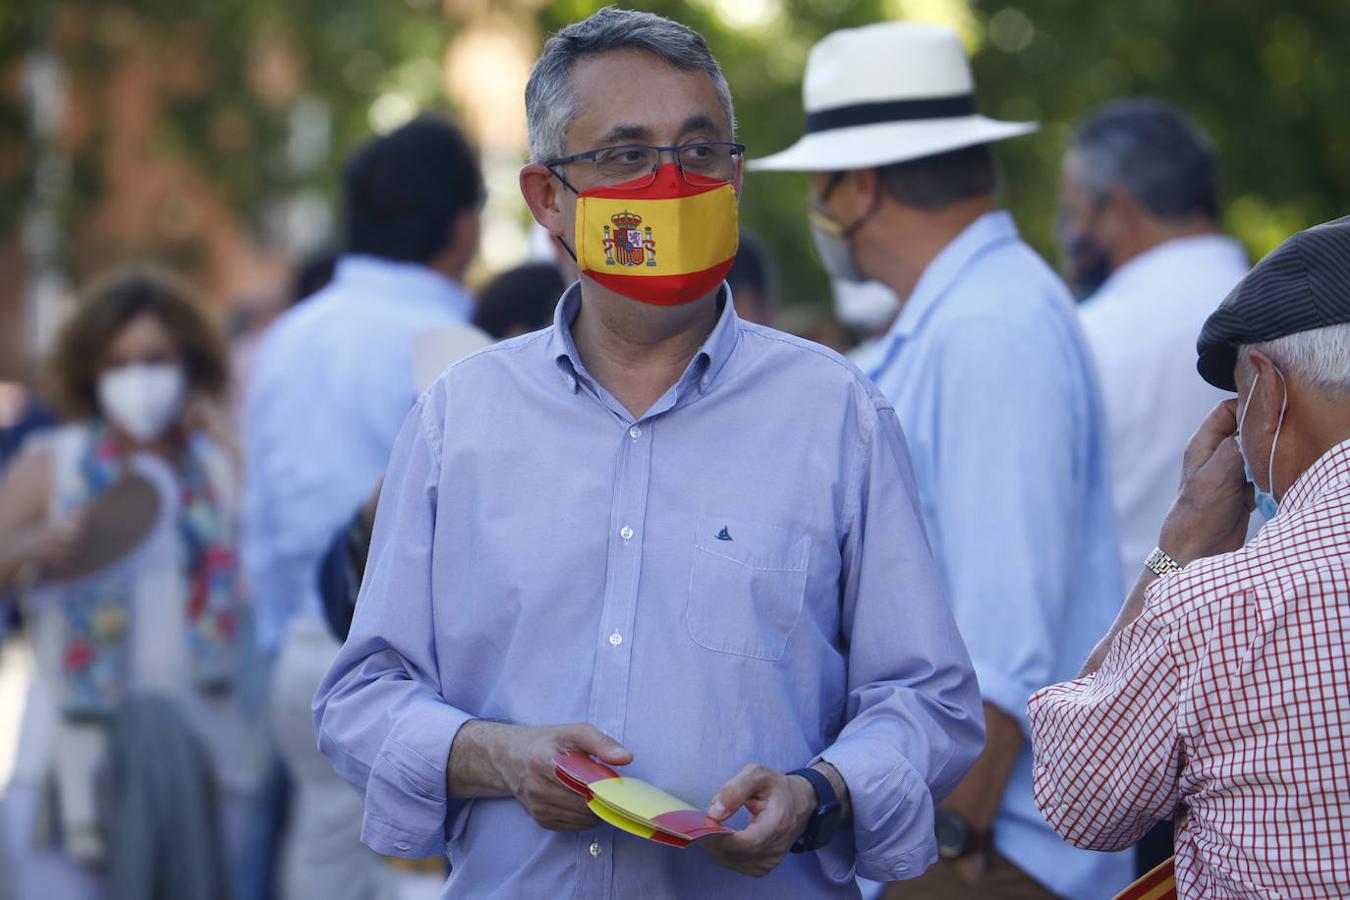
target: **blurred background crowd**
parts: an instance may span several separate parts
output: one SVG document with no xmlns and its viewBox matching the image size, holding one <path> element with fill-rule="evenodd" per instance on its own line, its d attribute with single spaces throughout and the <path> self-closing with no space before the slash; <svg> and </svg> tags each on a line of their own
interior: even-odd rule
<svg viewBox="0 0 1350 900">
<path fill-rule="evenodd" d="M 230 852 L 188 861 L 207 896 L 370 897 L 437 890 L 440 862 L 393 868 L 358 845 L 359 801 L 314 751 L 308 702 L 342 635 L 357 555 L 388 445 L 416 390 L 406 362 L 383 372 L 378 349 L 433 327 L 471 321 L 490 341 L 543 327 L 575 270 L 530 218 L 516 184 L 526 148 L 523 88 L 544 36 L 602 5 L 584 0 L 351 0 L 120 2 L 29 0 L 0 10 L 0 468 L 11 467 L 0 503 L 0 582 L 10 588 L 0 606 L 0 784 L 9 843 L 46 828 L 61 860 L 109 860 L 89 767 L 154 745 L 187 781 L 209 782 L 223 797 L 212 835 Z M 1231 234 L 1178 333 L 1192 340 L 1199 322 L 1253 261 L 1293 231 L 1340 214 L 1350 190 L 1350 118 L 1338 114 L 1346 83 L 1340 41 L 1350 30 L 1350 6 L 1316 2 L 1185 5 L 1162 0 L 1085 4 L 1056 0 L 690 0 L 631 4 L 675 18 L 702 32 L 727 74 L 750 157 L 789 145 L 801 132 L 800 80 L 809 47 L 831 30 L 896 18 L 951 26 L 971 56 L 984 114 L 1042 123 L 1038 133 L 997 147 L 1001 199 L 1029 241 L 1086 300 L 1122 260 L 1179 235 Z M 893 321 L 898 304 L 882 287 L 832 284 L 809 247 L 805 175 L 748 178 L 741 201 L 742 245 L 731 282 L 739 314 L 859 355 Z M 104 494 L 122 448 L 97 419 L 111 417 L 153 449 L 169 430 L 211 439 L 160 445 L 168 465 L 143 474 L 151 495 L 166 478 L 177 506 L 171 521 L 147 511 L 143 530 L 175 533 L 116 595 L 90 588 L 43 607 L 7 602 L 22 591 L 41 591 L 36 562 L 86 572 L 65 550 L 117 557 L 117 526 L 94 548 L 80 543 L 74 526 L 35 528 L 49 511 L 73 511 Z M 287 320 L 294 334 L 324 331 L 345 359 L 371 354 L 361 385 L 342 398 L 316 398 L 311 419 L 276 398 L 314 391 L 326 361 L 297 348 L 258 365 L 258 346 L 279 315 L 323 290 L 330 303 Z M 1148 551 L 1182 441 L 1212 399 L 1208 392 L 1177 414 L 1152 471 L 1116 489 L 1127 572 Z M 83 724 L 107 717 L 126 683 L 165 687 L 190 735 L 153 706 L 130 711 L 95 746 Z M 285 456 L 293 434 L 353 424 L 375 408 L 371 436 L 334 435 L 328 460 Z M 1188 209 L 1166 210 L 1134 169 L 1168 162 L 1156 177 L 1204 187 Z M 1101 354 L 1131 325 L 1114 319 L 1104 297 L 1086 330 Z M 1115 381 L 1102 358 L 1108 413 L 1163 385 Z M 342 308 L 339 302 L 383 291 L 404 298 L 401 310 Z M 128 522 L 147 504 L 132 485 L 103 504 Z M 1137 130 L 1161 129 L 1161 156 L 1127 159 Z M 1162 97 L 1171 107 L 1107 107 L 1117 97 Z M 196 736 L 210 746 L 204 760 L 170 750 Z M 111 873 L 122 887 L 152 876 L 132 868 Z M 63 419 L 87 423 L 34 444 Z M 1192 270 L 1182 261 L 1152 278 L 1185 278 Z M 266 339 L 283 348 L 292 337 L 283 327 Z M 126 635 L 126 619 L 157 622 Z M 251 684 L 250 673 L 265 671 L 275 685 Z M 71 897 L 97 888 L 74 877 Z"/>
</svg>

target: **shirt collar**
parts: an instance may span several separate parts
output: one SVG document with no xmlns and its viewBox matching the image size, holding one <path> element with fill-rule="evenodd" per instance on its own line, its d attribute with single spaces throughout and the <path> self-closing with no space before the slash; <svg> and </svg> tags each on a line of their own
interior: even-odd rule
<svg viewBox="0 0 1350 900">
<path fill-rule="evenodd" d="M 699 392 L 705 394 L 712 390 L 736 347 L 739 337 L 739 319 L 735 312 L 730 287 L 724 282 L 722 286 L 722 310 L 714 327 L 692 359 L 678 385 L 681 392 L 691 382 L 696 380 Z M 549 356 L 554 360 L 563 381 L 569 390 L 576 392 L 582 379 L 593 382 L 580 357 L 572 335 L 572 325 L 580 311 L 582 301 L 579 281 L 573 283 L 564 293 L 555 310 L 554 321 L 548 338 Z"/>
<path fill-rule="evenodd" d="M 889 366 L 901 343 L 915 334 L 946 293 L 972 262 L 990 248 L 1019 238 L 1019 233 L 1011 214 L 1003 210 L 995 210 L 982 215 L 972 222 L 930 261 L 890 329 L 868 356 L 875 363 L 867 373 L 874 379 Z"/>
<path fill-rule="evenodd" d="M 1350 439 L 1330 448 L 1302 474 L 1289 489 L 1279 503 L 1278 513 L 1294 512 L 1311 504 L 1324 494 L 1350 480 Z"/>
<path fill-rule="evenodd" d="M 334 272 L 333 282 L 355 296 L 375 296 L 399 303 L 428 304 L 457 313 L 465 320 L 472 318 L 475 305 L 473 298 L 457 281 L 430 268 L 416 263 L 397 261 L 364 254 L 344 254 L 338 259 Z"/>
<path fill-rule="evenodd" d="M 971 223 L 930 261 L 883 341 L 888 346 L 913 335 L 950 287 L 973 261 L 991 247 L 1018 239 L 1019 233 L 1011 214 L 1003 210 L 996 210 L 984 214 Z"/>
<path fill-rule="evenodd" d="M 1248 260 L 1245 249 L 1236 239 L 1218 233 L 1210 233 L 1170 239 L 1147 250 L 1122 265 L 1103 283 L 1094 296 L 1107 297 L 1122 288 L 1128 288 L 1140 281 L 1170 280 L 1178 269 L 1205 269 L 1248 268 Z"/>
</svg>

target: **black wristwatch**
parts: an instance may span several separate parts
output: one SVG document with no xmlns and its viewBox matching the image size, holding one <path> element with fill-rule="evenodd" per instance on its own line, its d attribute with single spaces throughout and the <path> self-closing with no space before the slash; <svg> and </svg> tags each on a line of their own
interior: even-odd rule
<svg viewBox="0 0 1350 900">
<path fill-rule="evenodd" d="M 799 776 L 807 780 L 813 787 L 817 800 L 817 808 L 809 820 L 805 829 L 790 848 L 792 853 L 802 853 L 817 850 L 829 844 L 835 833 L 842 811 L 842 806 L 828 778 L 820 772 L 811 768 L 803 768 L 788 773 L 789 776 Z"/>
<path fill-rule="evenodd" d="M 935 814 L 935 835 L 939 859 L 952 860 L 959 859 L 983 850 L 990 845 L 992 832 L 987 830 L 983 832 L 976 831 L 968 821 L 958 814 L 950 810 L 938 809 Z"/>
</svg>

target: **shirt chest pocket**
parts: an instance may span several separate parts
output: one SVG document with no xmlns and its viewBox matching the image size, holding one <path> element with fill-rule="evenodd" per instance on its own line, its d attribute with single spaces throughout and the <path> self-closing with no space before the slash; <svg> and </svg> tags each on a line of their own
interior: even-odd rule
<svg viewBox="0 0 1350 900">
<path fill-rule="evenodd" d="M 702 647 L 718 652 L 771 661 L 779 660 L 800 617 L 806 586 L 811 543 L 808 535 L 772 525 L 706 515 L 700 519 L 695 539 L 685 622 L 692 639 Z"/>
</svg>

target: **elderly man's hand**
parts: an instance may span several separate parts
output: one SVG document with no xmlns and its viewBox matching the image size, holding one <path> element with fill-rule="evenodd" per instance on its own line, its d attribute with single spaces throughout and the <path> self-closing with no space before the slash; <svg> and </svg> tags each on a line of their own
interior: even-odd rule
<svg viewBox="0 0 1350 900">
<path fill-rule="evenodd" d="M 1236 440 L 1237 424 L 1235 399 L 1222 402 L 1206 417 L 1192 438 L 1184 454 L 1181 489 L 1163 525 L 1159 545 L 1183 566 L 1196 559 L 1239 549 L 1244 542 L 1253 505 L 1252 492 L 1244 474 L 1242 458 Z"/>
<path fill-rule="evenodd" d="M 546 829 L 557 831 L 580 831 L 595 827 L 601 822 L 590 810 L 583 797 L 562 784 L 554 773 L 554 757 L 563 752 L 575 750 L 587 753 L 610 765 L 625 765 L 632 762 L 632 754 L 616 741 L 590 724 L 570 724 L 557 726 L 514 729 L 509 742 L 504 775 L 511 792 L 536 822 Z"/>
<path fill-rule="evenodd" d="M 816 808 L 815 790 L 805 778 L 791 776 L 759 765 L 749 765 L 724 785 L 709 806 L 708 815 L 719 821 L 729 818 L 743 805 L 752 813 L 751 823 L 744 830 L 734 834 L 709 838 L 699 843 L 720 865 L 753 877 L 762 877 L 776 868 L 797 838 L 801 835 Z"/>
</svg>

